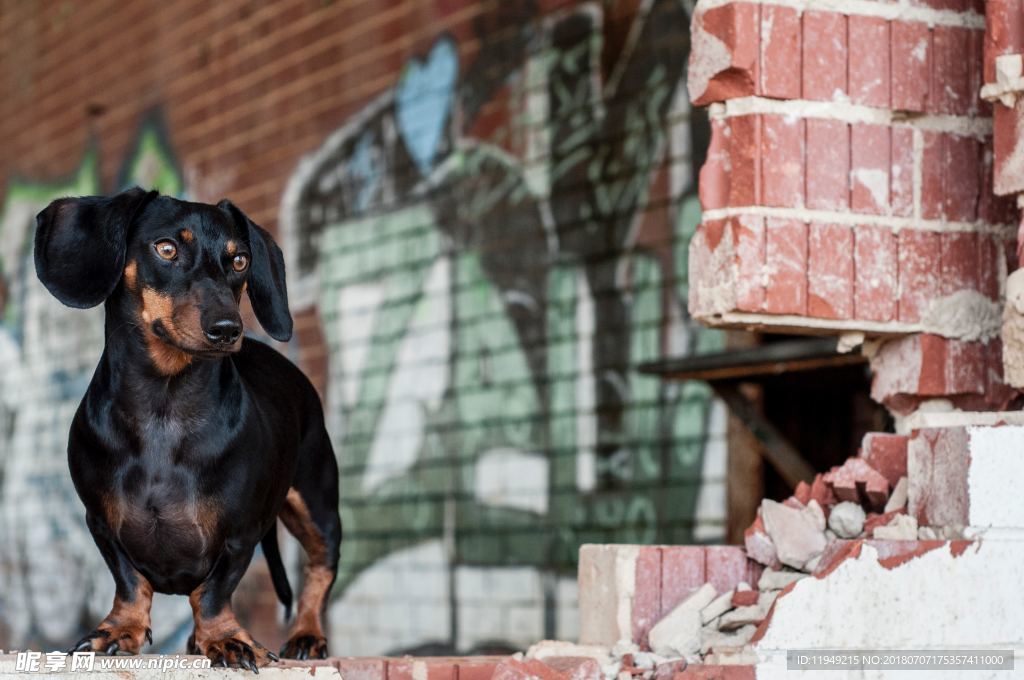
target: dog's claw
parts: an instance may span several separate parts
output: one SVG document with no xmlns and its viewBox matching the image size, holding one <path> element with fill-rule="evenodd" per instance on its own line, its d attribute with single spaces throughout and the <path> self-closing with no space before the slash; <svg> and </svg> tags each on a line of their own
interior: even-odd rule
<svg viewBox="0 0 1024 680">
<path fill-rule="evenodd" d="M 109 656 L 115 655 L 120 648 L 118 642 L 115 641 L 110 645 L 106 649 L 105 653 Z"/>
<path fill-rule="evenodd" d="M 273 652 L 268 650 L 267 654 L 271 660 L 275 662 L 279 662 L 280 658 L 277 654 Z"/>
<path fill-rule="evenodd" d="M 152 631 L 150 628 L 146 628 L 145 634 L 145 638 L 150 645 L 154 644 L 153 643 Z"/>
</svg>

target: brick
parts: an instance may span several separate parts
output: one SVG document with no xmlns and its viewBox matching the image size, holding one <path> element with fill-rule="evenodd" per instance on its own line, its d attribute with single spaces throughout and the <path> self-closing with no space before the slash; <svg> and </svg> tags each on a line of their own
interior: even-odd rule
<svg viewBox="0 0 1024 680">
<path fill-rule="evenodd" d="M 601 680 L 600 668 L 594 659 L 573 657 L 558 657 L 541 661 L 533 659 L 518 660 L 510 657 L 499 663 L 495 670 L 492 680 Z"/>
<path fill-rule="evenodd" d="M 870 507 L 880 510 L 884 505 L 889 493 L 889 485 L 885 477 L 875 470 L 862 458 L 851 457 L 840 466 L 834 467 L 824 475 L 824 481 L 830 485 L 839 501 L 847 501 L 857 503 L 865 503 Z"/>
<path fill-rule="evenodd" d="M 907 229 L 900 232 L 898 237 L 899 249 L 899 320 L 908 323 L 917 323 L 930 305 L 940 294 L 941 278 L 939 274 L 941 263 L 941 247 L 939 234 L 930 232 Z"/>
<path fill-rule="evenodd" d="M 854 211 L 875 214 L 888 213 L 889 197 L 890 143 L 889 130 L 887 126 L 861 124 L 851 126 L 851 207 Z"/>
<path fill-rule="evenodd" d="M 926 24 L 919 22 L 907 22 L 895 20 L 890 23 L 891 93 L 891 105 L 893 109 L 921 112 L 927 110 L 931 67 L 931 36 Z"/>
<path fill-rule="evenodd" d="M 800 481 L 794 490 L 793 498 L 794 498 L 802 505 L 806 505 L 812 498 L 812 491 L 811 486 L 804 481 Z"/>
<path fill-rule="evenodd" d="M 813 100 L 830 101 L 845 94 L 847 90 L 847 38 L 846 17 L 838 13 L 815 11 L 804 11 L 803 16 L 803 39 L 802 54 L 803 76 L 803 98 Z"/>
<path fill-rule="evenodd" d="M 707 665 L 690 665 L 675 675 L 673 680 L 754 680 L 756 676 L 755 666 L 725 665 L 712 664 Z"/>
<path fill-rule="evenodd" d="M 725 60 L 721 59 L 722 51 L 709 49 L 691 51 L 687 85 L 691 99 L 695 105 L 702 105 L 755 94 L 758 80 L 759 41 L 759 9 L 757 5 L 745 3 L 731 3 L 705 10 L 699 8 L 693 20 L 692 33 L 695 45 L 707 45 L 713 40 L 725 45 Z"/>
<path fill-rule="evenodd" d="M 580 624 L 580 643 L 614 645 L 618 640 L 632 637 L 631 598 L 635 583 L 636 567 L 640 551 L 639 546 L 623 545 L 599 545 L 587 544 L 580 547 L 578 565 Z"/>
<path fill-rule="evenodd" d="M 940 397 L 948 399 L 955 406 L 972 410 L 992 410 L 1006 398 L 1005 391 L 989 384 L 989 359 L 986 353 L 995 351 L 983 342 L 971 342 L 949 339 L 933 334 L 923 333 L 889 341 L 882 345 L 871 361 L 873 375 L 871 397 L 897 413 L 907 413 L 913 410 L 925 399 Z"/>
<path fill-rule="evenodd" d="M 504 660 L 504 657 L 464 657 L 457 660 L 457 680 L 491 680 L 492 677 L 499 663 Z M 342 676 L 347 680 L 347 676 Z"/>
<path fill-rule="evenodd" d="M 793 8 L 775 5 L 766 4 L 761 6 L 761 23 L 760 46 L 761 50 L 760 69 L 761 92 L 764 96 L 781 99 L 798 99 L 801 95 L 801 70 L 800 66 L 801 44 L 801 27 L 800 14 Z"/>
<path fill-rule="evenodd" d="M 849 38 L 849 93 L 852 103 L 878 107 L 888 107 L 890 87 L 889 38 L 889 29 L 888 22 L 882 18 L 851 15 L 848 20 Z"/>
<path fill-rule="evenodd" d="M 940 234 L 941 252 L 941 293 L 944 297 L 962 290 L 977 290 L 979 286 L 978 278 L 980 265 L 979 261 L 978 236 L 975 232 L 953 232 Z"/>
<path fill-rule="evenodd" d="M 637 558 L 632 609 L 632 640 L 644 647 L 647 642 L 647 635 L 651 628 L 661 617 L 662 550 L 656 547 L 641 547 Z"/>
<path fill-rule="evenodd" d="M 1008 224 L 1016 221 L 1016 213 L 1015 198 L 1011 196 L 1000 196 L 995 193 L 994 179 L 993 137 L 985 137 L 984 143 L 979 144 L 979 164 L 980 192 L 978 206 L 978 218 L 983 221 L 994 224 Z M 995 120 L 999 120 L 1001 116 L 995 115 Z M 996 111 L 997 115 L 1002 107 Z"/>
<path fill-rule="evenodd" d="M 699 172 L 698 192 L 701 206 L 704 211 L 722 208 L 729 206 L 730 180 L 730 168 L 731 164 L 728 125 L 726 120 L 713 118 L 710 122 L 711 132 L 711 137 L 705 160 Z"/>
<path fill-rule="evenodd" d="M 960 27 L 936 25 L 933 30 L 933 57 L 932 80 L 930 86 L 932 96 L 929 100 L 929 110 L 936 113 L 960 115 L 965 115 L 971 111 L 974 97 L 970 90 L 970 76 L 971 54 L 970 30 Z"/>
<path fill-rule="evenodd" d="M 978 252 L 978 290 L 991 300 L 995 301 L 999 299 L 1000 293 L 1000 281 L 1003 276 L 1000 266 L 1001 262 L 1000 252 L 995 237 L 988 234 L 978 234 L 977 238 Z"/>
<path fill-rule="evenodd" d="M 751 606 L 757 604 L 760 593 L 756 590 L 750 589 L 752 590 L 740 591 L 738 590 L 733 593 L 732 601 L 731 602 L 734 607 Z"/>
<path fill-rule="evenodd" d="M 766 234 L 764 218 L 757 216 L 740 216 L 730 220 L 729 224 L 733 234 L 737 263 L 736 302 L 737 309 L 744 311 L 759 311 L 764 307 L 766 296 L 763 273 L 766 254 Z"/>
<path fill-rule="evenodd" d="M 706 581 L 705 568 L 705 555 L 703 546 L 664 546 L 662 550 L 661 599 L 661 615 L 664 616 L 703 585 Z"/>
<path fill-rule="evenodd" d="M 456 680 L 456 665 L 452 658 L 434 658 L 426 657 L 414 658 L 406 657 L 402 658 L 389 660 L 387 667 L 387 680 Z M 352 672 L 352 668 L 345 668 L 342 675 L 347 680 Z"/>
<path fill-rule="evenodd" d="M 985 82 L 995 82 L 995 60 L 997 56 L 1007 54 L 1016 54 L 1024 51 L 1024 7 L 1016 0 L 988 0 L 985 11 L 986 17 L 986 28 L 984 50 L 984 66 L 983 73 Z"/>
<path fill-rule="evenodd" d="M 921 216 L 927 219 L 943 219 L 945 209 L 945 199 L 943 186 L 944 164 L 946 158 L 944 149 L 945 135 L 931 132 L 924 132 L 921 162 Z"/>
<path fill-rule="evenodd" d="M 907 447 L 908 437 L 904 435 L 877 433 L 867 433 L 863 440 L 860 455 L 870 467 L 877 471 L 884 477 L 891 487 L 895 487 L 901 477 L 907 476 Z"/>
<path fill-rule="evenodd" d="M 784 219 L 769 218 L 765 219 L 766 244 L 766 268 L 768 272 L 765 294 L 765 311 L 776 314 L 806 314 L 807 306 L 807 225 L 801 221 Z"/>
<path fill-rule="evenodd" d="M 948 220 L 972 221 L 976 219 L 980 185 L 979 178 L 980 174 L 978 144 L 974 138 L 951 135 L 946 138 L 943 151 L 944 159 L 943 197 L 944 195 L 943 214 Z"/>
<path fill-rule="evenodd" d="M 1024 99 L 1019 98 L 1012 108 L 996 105 L 993 118 L 994 188 L 996 194 L 1007 195 L 1024 191 L 1024 149 L 1018 143 L 1019 131 L 1024 130 L 1022 123 L 1024 116 Z"/>
<path fill-rule="evenodd" d="M 986 349 L 985 344 L 980 342 L 966 342 L 953 340 L 948 342 L 946 372 L 946 391 L 954 395 L 985 395 L 988 387 Z M 988 406 L 988 402 L 980 399 L 981 409 Z"/>
<path fill-rule="evenodd" d="M 741 546 L 706 546 L 705 551 L 705 575 L 706 581 L 714 586 L 718 594 L 735 589 L 741 581 L 750 584 L 756 583 L 761 571 L 761 567 L 747 557 L 746 551 Z"/>
<path fill-rule="evenodd" d="M 827 519 L 830 515 L 831 509 L 838 501 L 831 486 L 825 480 L 823 473 L 818 473 L 812 482 L 811 487 L 811 499 L 816 501 L 822 509 Z"/>
<path fill-rule="evenodd" d="M 762 117 L 761 149 L 762 187 L 762 204 L 771 207 L 803 207 L 804 171 L 804 120 L 800 118 L 765 113 Z"/>
<path fill-rule="evenodd" d="M 969 523 L 967 488 L 969 435 L 966 428 L 956 427 L 937 429 L 922 429 L 912 435 L 908 444 L 908 513 L 916 518 L 920 525 L 965 526 Z"/>
<path fill-rule="evenodd" d="M 895 320 L 897 315 L 898 261 L 897 238 L 888 228 L 874 225 L 858 225 L 854 229 L 855 267 L 855 293 L 854 297 L 855 317 L 859 319 L 878 321 L 888 321 Z"/>
<path fill-rule="evenodd" d="M 806 158 L 814 160 L 813 171 L 806 174 L 806 206 L 811 209 L 844 211 L 849 207 L 850 127 L 846 122 L 823 119 L 806 119 Z"/>
<path fill-rule="evenodd" d="M 852 318 L 854 313 L 854 251 L 853 228 L 847 225 L 824 224 L 811 222 L 809 226 L 808 297 L 808 315 L 815 318 L 844 319 Z"/>
<path fill-rule="evenodd" d="M 730 177 L 728 204 L 733 207 L 757 205 L 761 203 L 761 117 L 755 115 L 735 117 L 728 119 L 730 137 L 729 141 Z"/>
<path fill-rule="evenodd" d="M 385 659 L 377 658 L 353 657 L 336 657 L 331 659 L 334 665 L 346 680 L 390 680 L 388 673 L 388 665 Z"/>
<path fill-rule="evenodd" d="M 890 202 L 890 210 L 895 216 L 907 217 L 914 216 L 914 132 L 913 128 L 898 126 L 891 129 Z"/>
</svg>

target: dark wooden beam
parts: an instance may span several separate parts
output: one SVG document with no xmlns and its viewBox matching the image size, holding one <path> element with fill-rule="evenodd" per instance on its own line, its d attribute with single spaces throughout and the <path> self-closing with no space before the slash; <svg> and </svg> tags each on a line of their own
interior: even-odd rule
<svg viewBox="0 0 1024 680">
<path fill-rule="evenodd" d="M 761 445 L 760 451 L 767 461 L 791 487 L 795 488 L 800 481 L 811 482 L 815 474 L 814 469 L 792 444 L 766 419 L 756 406 L 744 395 L 736 381 L 715 380 L 708 382 L 717 394 L 726 404 L 731 412 L 743 423 L 753 436 Z"/>
<path fill-rule="evenodd" d="M 829 367 L 865 363 L 866 359 L 859 351 L 841 354 L 836 351 L 836 338 L 810 338 L 767 344 L 746 349 L 728 350 L 716 353 L 668 359 L 644 364 L 639 367 L 640 372 L 657 374 L 667 379 L 712 381 L 778 375 L 783 373 Z"/>
</svg>

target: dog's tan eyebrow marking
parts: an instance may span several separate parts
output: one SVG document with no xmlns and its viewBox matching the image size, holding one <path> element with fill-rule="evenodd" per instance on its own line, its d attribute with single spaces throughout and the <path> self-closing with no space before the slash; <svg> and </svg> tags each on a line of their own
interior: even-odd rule
<svg viewBox="0 0 1024 680">
<path fill-rule="evenodd" d="M 130 260 L 126 265 L 123 271 L 124 280 L 128 289 L 133 291 L 136 289 L 137 281 L 137 262 L 134 260 Z"/>
<path fill-rule="evenodd" d="M 183 229 L 180 231 L 180 235 L 183 240 L 188 243 L 192 243 L 195 238 L 194 233 L 189 229 Z"/>
<path fill-rule="evenodd" d="M 229 240 L 226 245 L 226 252 L 230 255 L 235 255 L 237 251 L 237 243 L 233 240 Z"/>
</svg>

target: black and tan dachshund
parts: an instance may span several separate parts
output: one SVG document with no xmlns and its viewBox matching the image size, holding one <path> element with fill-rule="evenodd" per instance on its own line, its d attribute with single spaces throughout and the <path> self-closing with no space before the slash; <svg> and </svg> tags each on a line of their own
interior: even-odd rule
<svg viewBox="0 0 1024 680">
<path fill-rule="evenodd" d="M 216 664 L 254 669 L 278 658 L 251 637 L 232 613 L 231 596 L 261 541 L 277 594 L 290 613 L 292 595 L 281 560 L 275 535 L 278 517 L 307 552 L 302 592 L 282 655 L 296 658 L 325 657 L 328 650 L 321 619 L 337 569 L 342 530 L 338 510 L 338 471 L 318 395 L 301 371 L 271 347 L 243 336 L 239 302 L 247 291 L 257 319 L 270 337 L 283 342 L 291 337 L 283 257 L 272 237 L 227 200 L 214 205 L 187 202 L 136 188 L 111 196 L 56 199 L 38 215 L 34 254 L 37 276 L 63 304 L 83 309 L 105 304 L 105 349 L 71 426 L 68 449 L 70 474 L 85 508 L 88 527 L 116 583 L 111 613 L 74 648 L 109 653 L 137 653 L 150 636 L 150 608 L 153 592 L 188 595 L 195 621 L 188 652 L 206 655 Z"/>
</svg>

